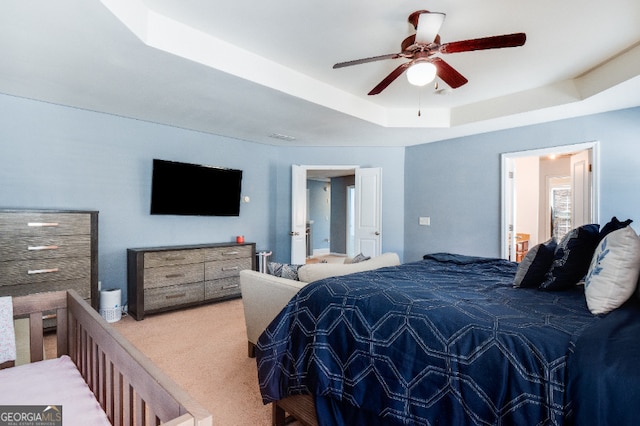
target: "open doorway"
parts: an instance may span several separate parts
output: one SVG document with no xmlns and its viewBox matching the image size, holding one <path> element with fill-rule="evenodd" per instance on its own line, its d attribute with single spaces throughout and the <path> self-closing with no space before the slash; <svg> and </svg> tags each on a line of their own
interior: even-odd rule
<svg viewBox="0 0 640 426">
<path fill-rule="evenodd" d="M 307 172 L 307 257 L 312 259 L 327 255 L 340 256 L 353 256 L 349 236 L 352 231 L 349 226 L 354 223 L 354 212 L 349 203 L 350 189 L 354 189 L 355 177 L 355 171 L 345 171 L 343 175 L 338 175 L 334 172 L 318 170 Z"/>
<path fill-rule="evenodd" d="M 357 166 L 314 166 L 292 165 L 292 193 L 291 264 L 307 263 L 308 257 L 314 253 L 313 241 L 319 238 L 322 245 L 321 250 L 347 255 L 352 251 L 354 254 L 362 253 L 366 256 L 378 256 L 381 252 L 381 228 L 382 224 L 381 217 L 382 206 L 381 193 L 381 168 L 364 168 Z M 322 196 L 321 202 L 334 204 L 329 212 L 320 216 L 321 222 L 330 221 L 329 236 L 317 234 L 316 220 L 310 221 L 310 211 L 312 207 L 308 200 L 310 181 L 320 181 Z M 353 223 L 353 235 L 351 246 L 347 249 L 349 223 Z M 350 187 L 353 187 L 351 209 L 348 213 Z M 327 198 L 327 193 L 331 193 L 331 199 Z M 346 220 L 349 216 L 353 220 Z"/>
<path fill-rule="evenodd" d="M 502 155 L 502 177 L 501 256 L 509 260 L 520 261 L 530 248 L 553 237 L 559 240 L 572 228 L 589 223 L 597 223 L 599 219 L 599 208 L 598 141 L 589 143 L 570 145 L 537 150 L 509 153 Z"/>
</svg>

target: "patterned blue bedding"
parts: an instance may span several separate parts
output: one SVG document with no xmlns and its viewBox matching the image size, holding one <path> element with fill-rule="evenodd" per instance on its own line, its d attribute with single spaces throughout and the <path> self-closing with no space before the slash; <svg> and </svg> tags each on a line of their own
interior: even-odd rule
<svg viewBox="0 0 640 426">
<path fill-rule="evenodd" d="M 595 318 L 587 309 L 582 288 L 560 292 L 545 292 L 534 289 L 514 289 L 512 284 L 517 264 L 505 260 L 436 253 L 422 261 L 318 281 L 305 286 L 289 303 L 261 336 L 257 345 L 258 376 L 264 403 L 272 402 L 294 394 L 314 394 L 320 425 L 382 424 L 387 425 L 561 425 L 570 405 L 565 396 L 567 356 L 577 337 Z"/>
<path fill-rule="evenodd" d="M 572 402 L 571 412 L 567 424 L 571 425 L 608 426 L 640 425 L 640 340 L 640 300 L 634 296 L 621 307 L 598 319 L 593 326 L 583 332 L 577 341 L 567 367 L 567 392 Z"/>
</svg>

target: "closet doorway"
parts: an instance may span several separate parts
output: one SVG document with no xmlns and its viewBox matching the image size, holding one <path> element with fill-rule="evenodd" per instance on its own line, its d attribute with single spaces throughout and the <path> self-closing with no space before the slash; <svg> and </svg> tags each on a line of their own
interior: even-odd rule
<svg viewBox="0 0 640 426">
<path fill-rule="evenodd" d="M 588 223 L 599 223 L 599 143 L 595 141 L 586 143 L 562 146 L 543 149 L 502 154 L 502 169 L 501 257 L 518 262 L 526 252 L 526 247 L 530 248 L 553 237 L 559 240 L 570 229 Z"/>
</svg>

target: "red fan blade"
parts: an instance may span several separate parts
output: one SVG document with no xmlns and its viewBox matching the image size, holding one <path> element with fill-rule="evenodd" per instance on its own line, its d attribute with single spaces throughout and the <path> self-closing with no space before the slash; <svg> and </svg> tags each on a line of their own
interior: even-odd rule
<svg viewBox="0 0 640 426">
<path fill-rule="evenodd" d="M 438 76 L 453 89 L 457 88 L 467 83 L 469 81 L 464 77 L 460 73 L 439 57 L 434 58 L 430 61 L 436 66 Z"/>
<path fill-rule="evenodd" d="M 408 51 L 408 48 L 415 44 L 416 35 L 414 34 L 407 37 L 403 40 L 401 44 L 401 48 L 402 52 L 404 52 Z"/>
<path fill-rule="evenodd" d="M 386 77 L 375 87 L 367 95 L 375 95 L 380 93 L 404 72 L 414 61 L 410 61 L 405 63 L 404 63 L 399 66 L 394 70 Z"/>
<path fill-rule="evenodd" d="M 396 53 L 392 54 L 389 54 L 372 57 L 364 58 L 361 59 L 337 63 L 333 65 L 333 69 L 341 68 L 361 64 L 371 62 L 388 59 L 395 59 L 401 56 Z"/>
<path fill-rule="evenodd" d="M 408 22 L 417 30 L 419 21 L 420 15 L 427 13 L 431 13 L 427 10 L 419 10 L 410 14 L 408 18 Z"/>
<path fill-rule="evenodd" d="M 524 45 L 526 40 L 526 33 L 515 33 L 511 34 L 474 39 L 446 43 L 440 46 L 440 52 L 446 54 L 470 51 L 481 50 L 494 49 L 512 47 L 516 47 Z"/>
</svg>

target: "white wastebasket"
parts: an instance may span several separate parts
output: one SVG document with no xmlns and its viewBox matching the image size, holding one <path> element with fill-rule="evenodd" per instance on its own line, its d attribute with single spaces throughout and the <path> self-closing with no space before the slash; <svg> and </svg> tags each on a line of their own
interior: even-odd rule
<svg viewBox="0 0 640 426">
<path fill-rule="evenodd" d="M 121 289 L 108 289 L 100 291 L 99 314 L 109 323 L 120 321 L 122 313 L 121 302 Z"/>
</svg>

